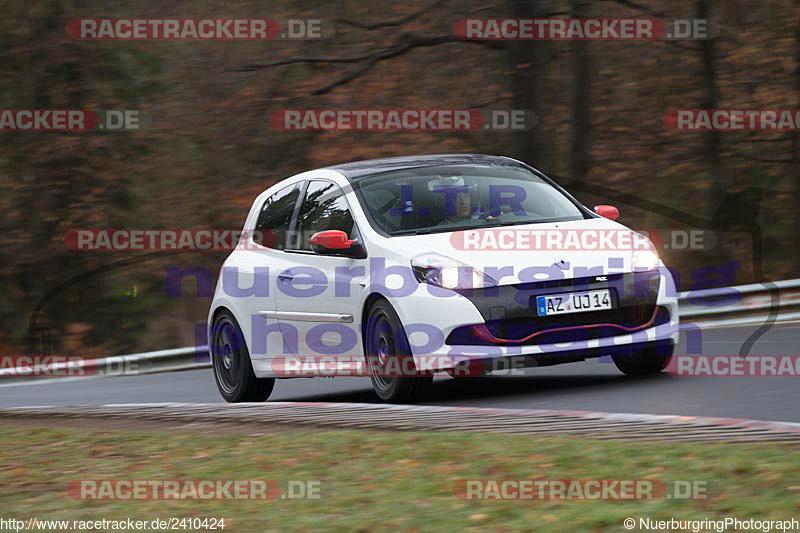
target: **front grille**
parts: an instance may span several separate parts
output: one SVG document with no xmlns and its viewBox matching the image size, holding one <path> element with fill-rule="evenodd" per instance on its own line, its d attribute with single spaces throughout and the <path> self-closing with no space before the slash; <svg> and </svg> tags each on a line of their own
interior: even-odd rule
<svg viewBox="0 0 800 533">
<path fill-rule="evenodd" d="M 658 325 L 669 321 L 669 311 L 656 306 L 661 278 L 657 271 L 629 273 L 545 281 L 458 291 L 474 304 L 483 317 L 484 323 L 457 328 L 449 335 L 446 342 L 451 345 L 498 344 L 497 338 L 507 344 L 544 344 L 582 340 L 621 334 L 650 325 Z M 537 296 L 600 289 L 608 289 L 614 309 L 538 317 L 535 304 Z"/>
<path fill-rule="evenodd" d="M 669 312 L 665 307 L 659 306 L 638 305 L 611 310 L 580 313 L 550 317 L 537 317 L 491 320 L 484 323 L 459 327 L 452 331 L 445 341 L 449 345 L 494 345 L 501 344 L 524 345 L 534 345 L 584 341 L 592 339 L 619 335 L 668 323 L 670 318 Z M 485 329 L 491 336 L 506 342 L 499 343 L 481 334 L 481 327 Z"/>
</svg>

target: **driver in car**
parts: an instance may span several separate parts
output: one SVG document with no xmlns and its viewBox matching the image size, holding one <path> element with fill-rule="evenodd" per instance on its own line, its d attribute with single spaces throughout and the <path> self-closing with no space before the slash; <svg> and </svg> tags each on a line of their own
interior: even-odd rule
<svg viewBox="0 0 800 533">
<path fill-rule="evenodd" d="M 472 195 L 469 189 L 465 187 L 459 189 L 455 196 L 455 204 L 453 205 L 449 202 L 445 202 L 445 216 L 439 225 L 445 225 L 462 224 L 467 221 L 476 219 L 476 213 L 473 212 Z"/>
</svg>

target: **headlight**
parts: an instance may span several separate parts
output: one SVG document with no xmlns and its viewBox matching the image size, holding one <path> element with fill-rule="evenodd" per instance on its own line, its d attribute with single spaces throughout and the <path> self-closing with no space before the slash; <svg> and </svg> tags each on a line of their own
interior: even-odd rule
<svg viewBox="0 0 800 533">
<path fill-rule="evenodd" d="M 460 261 L 434 253 L 428 253 L 416 257 L 411 260 L 412 270 L 419 281 L 449 289 L 468 289 L 489 287 L 497 285 L 496 281 L 479 270 Z"/>
<path fill-rule="evenodd" d="M 636 250 L 633 252 L 632 263 L 632 269 L 640 271 L 655 270 L 659 265 L 659 255 L 653 250 Z"/>
</svg>

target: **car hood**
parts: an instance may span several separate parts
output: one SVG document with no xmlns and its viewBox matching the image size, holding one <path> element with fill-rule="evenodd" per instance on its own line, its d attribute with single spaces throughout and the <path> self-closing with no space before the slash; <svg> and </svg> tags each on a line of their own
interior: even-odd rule
<svg viewBox="0 0 800 533">
<path fill-rule="evenodd" d="M 631 261 L 633 253 L 632 246 L 613 249 L 580 249 L 580 247 L 536 246 L 531 239 L 530 246 L 513 249 L 502 249 L 498 246 L 478 249 L 472 244 L 470 249 L 465 249 L 465 232 L 476 234 L 475 230 L 460 231 L 396 237 L 390 239 L 392 249 L 410 258 L 427 253 L 434 253 L 454 259 L 488 273 L 495 272 L 499 269 L 513 267 L 513 275 L 505 276 L 498 280 L 500 286 L 539 279 L 569 278 L 612 274 L 632 271 Z M 618 223 L 601 217 L 575 221 L 505 226 L 480 230 L 476 233 L 492 231 L 497 238 L 500 231 L 529 232 L 561 233 L 562 239 L 567 239 L 567 234 L 581 235 L 586 230 L 604 231 L 617 235 L 624 233 L 633 234 L 632 230 Z M 520 277 L 518 273 L 530 267 L 536 267 Z M 547 274 L 553 269 L 558 269 L 559 274 Z M 531 277 L 540 271 L 536 278 Z"/>
</svg>

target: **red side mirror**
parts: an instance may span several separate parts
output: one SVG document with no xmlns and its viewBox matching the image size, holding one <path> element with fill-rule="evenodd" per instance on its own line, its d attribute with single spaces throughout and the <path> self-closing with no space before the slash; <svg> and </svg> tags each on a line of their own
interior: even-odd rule
<svg viewBox="0 0 800 533">
<path fill-rule="evenodd" d="M 312 249 L 323 254 L 325 250 L 341 250 L 350 249 L 353 241 L 348 239 L 347 235 L 344 231 L 338 230 L 326 230 L 312 235 L 310 242 Z"/>
<path fill-rule="evenodd" d="M 619 210 L 615 206 L 607 205 L 595 205 L 594 208 L 594 212 L 599 215 L 605 218 L 612 220 L 616 220 L 619 216 Z"/>
</svg>

